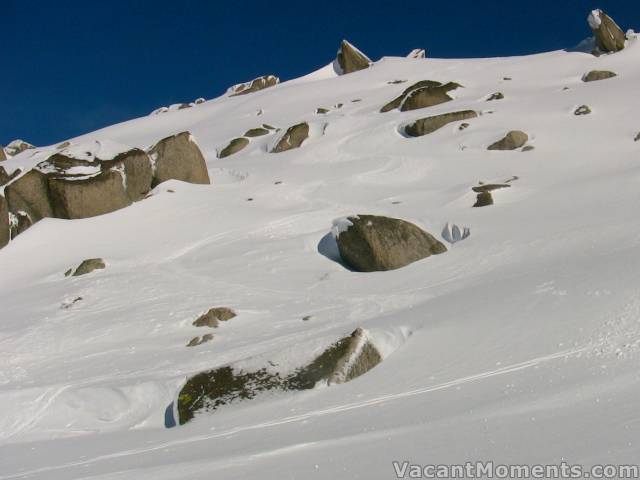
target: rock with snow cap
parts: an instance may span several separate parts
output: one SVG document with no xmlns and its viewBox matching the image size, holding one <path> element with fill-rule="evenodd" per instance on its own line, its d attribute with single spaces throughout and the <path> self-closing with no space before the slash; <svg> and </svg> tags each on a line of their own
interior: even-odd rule
<svg viewBox="0 0 640 480">
<path fill-rule="evenodd" d="M 424 49 L 413 49 L 407 56 L 407 58 L 418 59 L 422 59 L 426 58 L 426 53 Z"/>
<path fill-rule="evenodd" d="M 265 75 L 244 83 L 238 84 L 228 88 L 229 96 L 235 96 L 248 94 L 274 86 L 280 82 L 279 78 L 273 75 Z"/>
<path fill-rule="evenodd" d="M 365 69 L 371 65 L 371 60 L 362 52 L 346 40 L 343 40 L 337 53 L 336 60 L 340 68 L 341 74 L 346 74 Z"/>
<path fill-rule="evenodd" d="M 305 122 L 290 126 L 277 142 L 271 151 L 271 153 L 278 153 L 297 148 L 299 148 L 302 144 L 309 136 L 309 125 Z"/>
<path fill-rule="evenodd" d="M 433 106 L 453 100 L 453 98 L 449 96 L 447 92 L 462 87 L 458 83 L 450 82 L 443 84 L 441 82 L 429 80 L 424 80 L 416 83 L 407 88 L 397 97 L 382 107 L 380 112 L 384 113 L 392 110 L 398 108 L 402 111 L 408 111 Z"/>
<path fill-rule="evenodd" d="M 588 23 L 595 37 L 598 50 L 605 53 L 612 52 L 617 52 L 625 48 L 625 44 L 626 36 L 622 30 L 611 17 L 609 17 L 602 9 L 596 9 L 591 12 L 588 17 Z"/>
</svg>

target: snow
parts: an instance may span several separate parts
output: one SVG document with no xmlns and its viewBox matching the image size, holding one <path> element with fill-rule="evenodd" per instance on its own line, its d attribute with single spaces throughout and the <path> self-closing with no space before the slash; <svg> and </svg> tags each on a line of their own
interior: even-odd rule
<svg viewBox="0 0 640 480">
<path fill-rule="evenodd" d="M 301 78 L 243 97 L 222 97 L 176 113 L 139 118 L 71 139 L 70 151 L 103 159 L 132 146 L 142 148 L 183 130 L 193 133 L 207 160 L 213 185 L 194 185 L 172 180 L 155 188 L 151 197 L 111 214 L 80 220 L 43 219 L 0 251 L 0 479 L 168 479 L 394 478 L 392 461 L 452 463 L 488 459 L 501 463 L 637 463 L 640 451 L 636 400 L 640 392 L 640 221 L 637 216 L 639 171 L 633 99 L 640 97 L 640 50 L 634 38 L 622 52 L 597 58 L 580 52 L 558 51 L 524 57 L 425 61 L 388 57 L 359 72 L 338 77 L 328 66 Z M 345 384 L 271 396 L 231 405 L 181 427 L 165 428 L 165 413 L 188 375 L 227 364 L 252 365 L 277 357 L 288 368 L 359 327 L 366 329 L 385 360 L 363 376 Z M 331 252 L 332 219 L 360 213 L 408 219 L 438 237 L 448 222 L 474 233 L 444 253 L 390 272 L 360 273 L 347 270 Z M 299 149 L 272 155 L 266 148 L 276 135 L 253 138 L 244 151 L 217 160 L 215 150 L 263 122 L 283 130 L 305 120 L 314 133 Z M 412 83 L 427 79 L 461 83 L 453 101 L 425 109 L 379 114 L 379 109 Z M 483 112 L 462 132 L 453 124 L 409 141 L 396 128 L 417 118 L 466 109 Z M 239 315 L 213 331 L 213 341 L 186 349 L 189 339 L 210 331 L 190 325 L 198 314 L 214 306 L 232 307 Z M 532 152 L 488 152 L 485 147 L 509 130 L 524 130 L 537 147 Z M 494 191 L 494 206 L 472 209 L 477 182 L 501 182 L 517 175 L 510 188 Z M 34 166 L 58 150 L 52 146 L 24 152 L 2 163 L 7 171 Z M 94 257 L 105 258 L 108 268 L 81 277 L 63 277 L 66 270 Z M 581 82 L 583 73 L 597 69 L 617 72 L 616 81 Z M 345 104 L 318 122 L 316 107 Z M 594 113 L 575 118 L 574 106 L 588 104 Z M 483 99 L 497 90 L 506 98 L 488 105 Z M 349 225 L 338 220 L 337 234 Z M 407 84 L 388 85 L 401 77 Z"/>
<path fill-rule="evenodd" d="M 342 217 L 333 220 L 331 232 L 336 240 L 340 234 L 346 232 L 353 224 L 348 217 Z"/>
<path fill-rule="evenodd" d="M 589 15 L 587 19 L 589 25 L 592 30 L 597 30 L 600 26 L 602 21 L 600 16 L 602 12 L 602 11 L 597 9 L 592 11 Z"/>
</svg>

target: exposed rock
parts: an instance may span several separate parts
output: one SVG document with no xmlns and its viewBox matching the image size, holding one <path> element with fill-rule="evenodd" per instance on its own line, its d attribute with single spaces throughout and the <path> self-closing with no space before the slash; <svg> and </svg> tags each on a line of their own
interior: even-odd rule
<svg viewBox="0 0 640 480">
<path fill-rule="evenodd" d="M 0 162 L 3 161 L 4 161 L 8 158 L 7 157 L 5 153 L 4 147 L 0 144 Z"/>
<path fill-rule="evenodd" d="M 586 105 L 581 105 L 583 106 L 579 106 L 574 112 L 574 115 L 578 116 L 590 114 L 592 112 L 591 111 L 590 107 Z"/>
<path fill-rule="evenodd" d="M 443 253 L 447 251 L 446 247 L 430 234 L 413 224 L 403 220 L 381 216 L 367 215 L 358 215 L 334 221 L 332 232 L 336 240 L 341 257 L 345 263 L 356 271 L 367 272 L 393 270 L 433 255 Z"/>
<path fill-rule="evenodd" d="M 475 205 L 474 203 L 473 207 L 481 207 L 493 205 L 493 198 L 491 193 L 489 192 L 482 192 L 477 195 Z"/>
<path fill-rule="evenodd" d="M 103 162 L 103 169 L 112 166 L 118 168 L 122 165 L 124 168 L 124 172 L 126 180 L 126 191 L 131 201 L 138 201 L 144 198 L 150 192 L 153 179 L 153 171 L 150 159 L 146 152 L 139 149 L 133 149 L 118 155 L 111 161 L 107 162 Z"/>
<path fill-rule="evenodd" d="M 230 96 L 234 96 L 243 95 L 261 90 L 270 87 L 277 85 L 280 81 L 279 78 L 273 75 L 267 75 L 259 77 L 248 82 L 243 83 L 232 86 L 228 91 L 230 92 Z"/>
<path fill-rule="evenodd" d="M 504 94 L 501 92 L 494 92 L 488 99 L 487 97 L 487 101 L 492 101 L 497 100 L 504 99 Z"/>
<path fill-rule="evenodd" d="M 196 319 L 192 324 L 197 327 L 202 327 L 204 326 L 214 328 L 218 327 L 220 321 L 226 321 L 231 319 L 235 317 L 236 313 L 232 309 L 225 307 L 216 307 L 211 309 Z"/>
<path fill-rule="evenodd" d="M 343 107 L 343 103 L 338 103 L 334 105 L 333 108 L 338 109 L 342 108 Z"/>
<path fill-rule="evenodd" d="M 522 149 L 522 150 L 520 151 L 525 152 L 531 151 L 535 149 L 535 147 L 531 145 L 525 145 Z"/>
<path fill-rule="evenodd" d="M 189 108 L 193 106 L 187 103 L 183 103 L 178 106 L 178 110 Z"/>
<path fill-rule="evenodd" d="M 191 420 L 198 413 L 214 411 L 220 407 L 237 401 L 252 399 L 262 392 L 271 391 L 298 391 L 311 389 L 320 384 L 333 385 L 347 382 L 369 371 L 382 361 L 382 356 L 370 339 L 366 330 L 358 328 L 350 335 L 329 346 L 311 362 L 290 373 L 282 373 L 274 369 L 274 363 L 267 361 L 264 367 L 250 372 L 231 364 L 209 371 L 200 373 L 190 378 L 178 394 L 177 402 L 178 420 L 181 425 Z"/>
<path fill-rule="evenodd" d="M 513 150 L 522 147 L 528 140 L 528 135 L 521 131 L 510 131 L 504 138 L 490 145 L 487 149 L 490 150 Z"/>
<path fill-rule="evenodd" d="M 20 169 L 16 169 L 12 174 L 8 174 L 4 168 L 4 167 L 0 166 L 0 187 L 5 185 L 15 178 L 20 174 L 22 170 Z"/>
<path fill-rule="evenodd" d="M 408 81 L 406 80 L 391 80 L 393 81 L 388 81 L 387 84 L 392 85 L 398 84 L 405 83 Z"/>
<path fill-rule="evenodd" d="M 463 111 L 459 111 L 423 118 L 417 120 L 411 124 L 407 125 L 404 130 L 407 135 L 414 137 L 425 135 L 433 132 L 450 123 L 466 119 L 477 117 L 477 112 L 470 110 Z"/>
<path fill-rule="evenodd" d="M 480 207 L 489 206 L 494 204 L 493 198 L 491 192 L 498 189 L 506 188 L 510 188 L 511 184 L 504 183 L 500 184 L 482 184 L 471 189 L 477 194 L 476 201 L 473 207 Z"/>
<path fill-rule="evenodd" d="M 317 108 L 315 113 L 318 114 L 325 114 L 329 112 L 329 110 L 325 108 Z"/>
<path fill-rule="evenodd" d="M 0 195 L 0 248 L 2 248 L 8 244 L 11 237 L 8 205 L 6 200 L 4 196 Z"/>
<path fill-rule="evenodd" d="M 468 123 L 463 123 L 457 128 L 461 131 L 469 127 L 471 125 Z"/>
<path fill-rule="evenodd" d="M 594 70 L 585 74 L 582 78 L 582 82 L 589 82 L 602 80 L 612 78 L 617 76 L 617 74 L 613 72 L 609 71 L 599 70 Z"/>
<path fill-rule="evenodd" d="M 16 212 L 9 212 L 10 224 L 10 235 L 12 239 L 19 235 L 33 225 L 33 223 L 29 216 L 23 211 Z"/>
<path fill-rule="evenodd" d="M 198 105 L 204 103 L 206 100 L 204 98 L 200 97 L 196 99 L 195 99 L 193 103 L 194 105 Z"/>
<path fill-rule="evenodd" d="M 203 335 L 202 337 L 198 336 L 191 339 L 189 343 L 185 346 L 189 347 L 192 347 L 197 346 L 212 340 L 214 338 L 213 334 L 208 333 L 208 334 Z"/>
<path fill-rule="evenodd" d="M 635 136 L 634 141 L 638 142 L 639 140 L 640 142 L 640 132 L 637 132 L 639 133 Z"/>
<path fill-rule="evenodd" d="M 309 135 L 309 125 L 305 122 L 290 126 L 282 137 L 278 141 L 271 151 L 271 153 L 280 153 L 295 148 L 299 148 Z"/>
<path fill-rule="evenodd" d="M 26 150 L 35 148 L 35 146 L 25 141 L 20 139 L 16 139 L 11 142 L 4 148 L 6 155 L 10 156 L 14 156 Z"/>
<path fill-rule="evenodd" d="M 407 58 L 419 59 L 423 59 L 426 57 L 426 53 L 424 49 L 413 49 L 407 56 Z"/>
<path fill-rule="evenodd" d="M 450 82 L 444 85 L 436 81 L 424 80 L 414 84 L 403 91 L 402 94 L 381 108 L 382 113 L 398 108 L 402 111 L 405 111 L 432 106 L 453 100 L 446 92 L 460 87 L 458 83 Z"/>
<path fill-rule="evenodd" d="M 150 149 L 149 153 L 155 165 L 152 187 L 153 187 L 167 180 L 172 179 L 198 184 L 209 184 L 210 181 L 205 160 L 197 144 L 189 132 L 183 132 L 163 139 Z"/>
<path fill-rule="evenodd" d="M 79 276 L 87 274 L 99 269 L 103 269 L 107 267 L 106 266 L 104 260 L 100 258 L 94 258 L 90 259 L 85 259 L 75 270 L 71 276 Z"/>
<path fill-rule="evenodd" d="M 262 127 L 268 130 L 276 130 L 276 128 L 268 124 L 262 124 Z"/>
<path fill-rule="evenodd" d="M 256 127 L 258 128 L 254 128 L 247 130 L 244 135 L 246 137 L 252 137 L 250 138 L 266 135 L 270 133 L 271 132 L 267 129 L 262 127 Z"/>
<path fill-rule="evenodd" d="M 346 74 L 368 68 L 372 62 L 366 55 L 346 40 L 343 40 L 337 54 L 337 61 L 342 74 Z"/>
<path fill-rule="evenodd" d="M 246 147 L 250 143 L 249 139 L 241 137 L 231 140 L 229 144 L 220 151 L 217 158 L 224 158 L 234 154 L 240 151 Z"/>
<path fill-rule="evenodd" d="M 48 182 L 46 176 L 42 173 L 36 170 L 31 170 L 21 177 L 8 184 L 5 188 L 5 194 L 9 209 L 12 213 L 23 212 L 28 216 L 31 225 L 44 218 L 54 216 L 50 198 Z"/>
<path fill-rule="evenodd" d="M 616 52 L 624 49 L 626 37 L 622 30 L 613 19 L 600 9 L 597 9 L 592 11 L 588 17 L 588 23 L 595 36 L 597 47 L 602 52 Z"/>
</svg>

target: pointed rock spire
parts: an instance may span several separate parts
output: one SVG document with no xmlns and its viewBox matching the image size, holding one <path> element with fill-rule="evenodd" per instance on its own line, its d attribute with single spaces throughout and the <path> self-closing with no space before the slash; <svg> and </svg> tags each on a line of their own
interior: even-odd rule
<svg viewBox="0 0 640 480">
<path fill-rule="evenodd" d="M 366 55 L 346 40 L 343 40 L 337 54 L 337 58 L 336 58 L 342 74 L 346 74 L 361 70 L 369 67 L 372 62 Z"/>
<path fill-rule="evenodd" d="M 625 46 L 626 36 L 613 19 L 600 9 L 596 9 L 591 12 L 587 20 L 591 29 L 595 36 L 598 49 L 602 52 L 616 52 L 622 50 Z"/>
</svg>

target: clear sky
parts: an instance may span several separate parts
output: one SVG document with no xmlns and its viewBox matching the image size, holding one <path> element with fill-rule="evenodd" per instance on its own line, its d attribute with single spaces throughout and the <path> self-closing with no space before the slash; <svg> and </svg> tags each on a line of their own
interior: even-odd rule
<svg viewBox="0 0 640 480">
<path fill-rule="evenodd" d="M 571 47 L 590 34 L 585 17 L 596 6 L 610 14 L 624 28 L 640 29 L 640 0 L 584 0 L 490 1 L 467 0 L 379 1 L 373 0 L 341 1 L 299 1 L 111 0 L 0 0 L 0 56 L 3 72 L 0 76 L 0 144 L 19 137 L 38 145 L 49 144 L 131 118 L 145 115 L 159 106 L 191 101 L 198 97 L 213 98 L 224 92 L 228 86 L 265 74 L 274 74 L 285 80 L 307 73 L 331 62 L 341 39 L 348 39 L 375 60 L 386 55 L 405 55 L 413 48 L 426 48 L 428 56 L 450 58 L 518 55 Z"/>
</svg>

